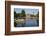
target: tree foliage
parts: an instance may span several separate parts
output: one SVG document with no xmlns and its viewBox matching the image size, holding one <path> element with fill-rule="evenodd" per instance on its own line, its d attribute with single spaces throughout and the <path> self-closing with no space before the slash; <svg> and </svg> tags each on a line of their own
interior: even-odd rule
<svg viewBox="0 0 46 36">
<path fill-rule="evenodd" d="M 14 18 L 17 17 L 16 12 L 15 10 L 14 13 Z"/>
<path fill-rule="evenodd" d="M 21 11 L 22 17 L 23 17 L 27 16 L 26 15 L 24 10 L 22 8 L 22 13 Z"/>
<path fill-rule="evenodd" d="M 37 17 L 39 17 L 39 12 L 38 10 Z"/>
<path fill-rule="evenodd" d="M 21 13 L 16 13 L 16 11 L 14 11 L 14 18 L 22 18 L 26 16 L 24 9 L 23 11 L 22 9 Z"/>
</svg>

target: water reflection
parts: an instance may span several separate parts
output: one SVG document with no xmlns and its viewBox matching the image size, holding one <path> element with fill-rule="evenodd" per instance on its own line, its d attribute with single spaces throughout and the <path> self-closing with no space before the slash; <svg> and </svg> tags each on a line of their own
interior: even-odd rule
<svg viewBox="0 0 46 36">
<path fill-rule="evenodd" d="M 25 19 L 24 22 L 20 23 L 14 23 L 16 27 L 34 27 L 39 26 L 39 20 L 37 19 Z"/>
</svg>

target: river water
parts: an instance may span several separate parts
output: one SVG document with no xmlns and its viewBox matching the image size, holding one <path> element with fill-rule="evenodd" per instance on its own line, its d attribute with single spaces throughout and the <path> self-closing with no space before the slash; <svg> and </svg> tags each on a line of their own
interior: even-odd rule
<svg viewBox="0 0 46 36">
<path fill-rule="evenodd" d="M 34 27 L 39 26 L 39 20 L 35 19 L 28 19 L 26 20 L 22 23 L 17 23 L 16 27 Z"/>
</svg>

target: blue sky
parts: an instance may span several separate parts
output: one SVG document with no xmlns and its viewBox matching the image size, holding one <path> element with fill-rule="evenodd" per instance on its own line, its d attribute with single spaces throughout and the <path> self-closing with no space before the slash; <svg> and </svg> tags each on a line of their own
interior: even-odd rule
<svg viewBox="0 0 46 36">
<path fill-rule="evenodd" d="M 27 14 L 33 14 L 34 11 L 34 14 L 37 14 L 39 10 L 40 9 L 29 9 L 23 8 L 25 9 L 21 8 L 14 8 L 14 11 L 16 11 L 16 13 L 21 13 L 22 9 L 25 10 L 26 15 Z"/>
</svg>

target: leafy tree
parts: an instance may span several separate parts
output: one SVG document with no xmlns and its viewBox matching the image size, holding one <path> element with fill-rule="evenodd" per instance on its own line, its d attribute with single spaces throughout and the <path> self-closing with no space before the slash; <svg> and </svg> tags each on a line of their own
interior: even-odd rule
<svg viewBox="0 0 46 36">
<path fill-rule="evenodd" d="M 16 11 L 14 11 L 14 19 L 16 16 Z"/>
<path fill-rule="evenodd" d="M 37 17 L 39 17 L 39 12 L 38 10 Z"/>
<path fill-rule="evenodd" d="M 25 17 L 26 15 L 24 10 L 22 9 L 21 15 L 23 16 L 21 17 Z"/>
<path fill-rule="evenodd" d="M 14 11 L 14 18 L 17 18 L 18 17 L 16 11 Z"/>
</svg>

